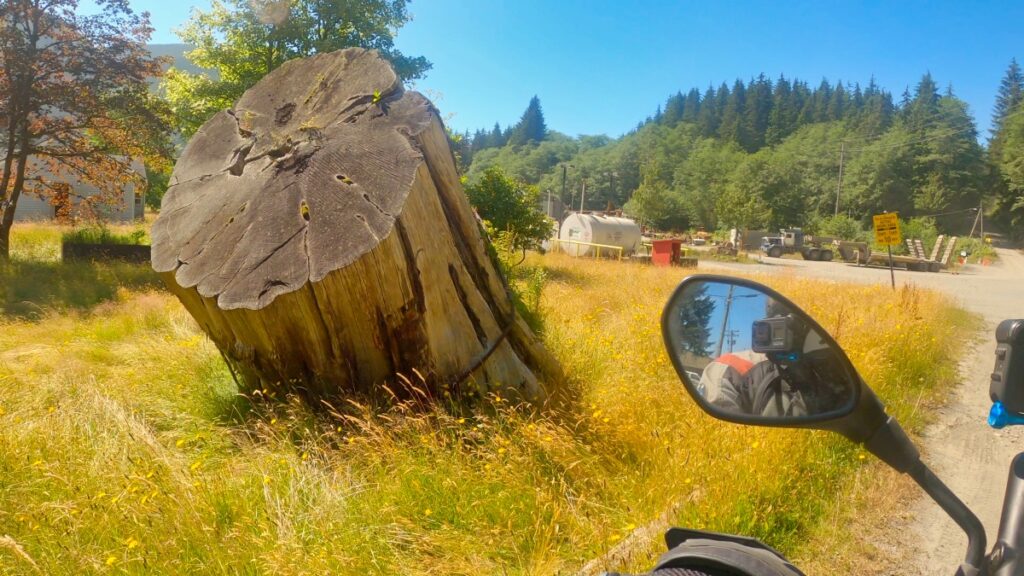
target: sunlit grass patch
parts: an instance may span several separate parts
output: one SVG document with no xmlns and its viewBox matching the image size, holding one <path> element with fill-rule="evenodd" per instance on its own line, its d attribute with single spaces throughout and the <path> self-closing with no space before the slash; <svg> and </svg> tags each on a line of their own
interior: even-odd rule
<svg viewBox="0 0 1024 576">
<path fill-rule="evenodd" d="M 104 302 L 116 302 L 120 290 L 135 290 L 160 287 L 159 279 L 149 266 L 119 262 L 73 262 L 65 263 L 61 261 L 61 236 L 70 229 L 53 225 L 31 223 L 27 224 L 17 223 L 12 230 L 11 262 L 0 263 L 0 319 L 4 316 L 27 319 L 41 318 L 50 313 L 72 310 L 86 311 Z M 120 234 L 135 228 L 123 226 L 110 228 Z"/>
<path fill-rule="evenodd" d="M 46 574 L 116 573 L 435 574 L 566 574 L 605 551 L 675 504 L 677 521 L 690 526 L 751 534 L 789 551 L 828 513 L 846 472 L 861 465 L 860 451 L 829 434 L 739 427 L 711 420 L 688 400 L 662 348 L 658 321 L 664 301 L 686 271 L 548 256 L 527 261 L 547 271 L 539 308 L 544 318 L 545 342 L 566 367 L 579 400 L 572 414 L 536 413 L 495 396 L 473 410 L 406 404 L 374 409 L 358 398 L 312 409 L 302 400 L 271 391 L 241 396 L 219 355 L 172 296 L 146 287 L 125 288 L 126 276 L 118 276 L 109 298 L 88 297 L 89 306 L 43 306 L 38 319 L 0 318 L 0 526 Z M 835 333 L 865 377 L 898 416 L 916 426 L 955 373 L 952 351 L 962 344 L 968 319 L 933 292 L 842 285 L 784 277 L 761 279 L 791 297 Z M 30 565 L 0 546 L 0 574 L 34 573 Z M 647 569 L 660 543 L 638 551 L 629 568 Z M 71 283 L 69 300 L 90 288 Z"/>
</svg>

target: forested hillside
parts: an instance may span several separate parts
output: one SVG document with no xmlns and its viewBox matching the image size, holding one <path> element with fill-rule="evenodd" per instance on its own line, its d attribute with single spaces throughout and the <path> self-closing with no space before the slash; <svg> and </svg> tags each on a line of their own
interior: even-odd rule
<svg viewBox="0 0 1024 576">
<path fill-rule="evenodd" d="M 1013 205 L 1024 211 L 1024 176 L 1016 189 L 1008 185 L 1004 172 L 1019 171 L 1020 154 L 1007 161 L 994 160 L 979 142 L 975 121 L 965 102 L 927 73 L 897 98 L 871 80 L 865 85 L 823 81 L 816 88 L 801 80 L 758 78 L 673 95 L 633 131 L 617 139 L 600 136 L 571 137 L 549 130 L 538 140 L 515 137 L 527 121 L 544 126 L 539 100 L 535 97 L 518 125 L 463 134 L 458 146 L 469 179 L 474 182 L 487 167 L 498 166 L 515 177 L 562 198 L 578 209 L 585 182 L 587 210 L 601 210 L 611 204 L 662 229 L 743 227 L 763 230 L 796 225 L 808 227 L 839 212 L 866 223 L 875 212 L 898 211 L 903 217 L 934 216 L 940 227 L 954 231 L 970 224 L 980 203 L 1008 219 Z M 1020 72 L 1013 62 L 1000 93 L 1008 102 L 996 115 L 996 128 L 1009 134 L 1024 121 L 1014 114 L 1020 107 Z M 1009 148 L 1024 146 L 1024 135 L 1001 136 Z"/>
</svg>

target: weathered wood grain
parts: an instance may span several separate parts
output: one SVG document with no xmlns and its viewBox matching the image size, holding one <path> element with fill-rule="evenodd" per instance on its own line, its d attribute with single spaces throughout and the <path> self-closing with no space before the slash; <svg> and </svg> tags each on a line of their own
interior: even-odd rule
<svg viewBox="0 0 1024 576">
<path fill-rule="evenodd" d="M 420 94 L 404 91 L 390 66 L 373 51 L 350 49 L 286 63 L 244 94 L 234 109 L 216 115 L 190 140 L 178 162 L 153 231 L 152 265 L 250 386 L 282 386 L 316 396 L 378 392 L 381 386 L 403 382 L 396 375 L 423 375 L 428 393 L 441 394 L 458 389 L 484 393 L 499 391 L 542 402 L 562 378 L 558 366 L 516 312 L 461 185 L 443 125 L 432 105 Z"/>
</svg>

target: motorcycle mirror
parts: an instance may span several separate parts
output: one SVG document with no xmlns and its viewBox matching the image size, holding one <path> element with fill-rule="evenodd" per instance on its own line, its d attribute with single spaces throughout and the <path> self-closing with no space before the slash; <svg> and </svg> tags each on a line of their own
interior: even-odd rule
<svg viewBox="0 0 1024 576">
<path fill-rule="evenodd" d="M 839 433 L 859 444 L 899 472 L 908 474 L 952 517 L 968 536 L 968 551 L 960 573 L 976 574 L 984 559 L 985 531 L 979 520 L 921 461 L 919 452 L 895 419 L 887 415 L 877 396 L 862 380 L 843 351 L 830 335 L 799 307 L 768 287 L 744 279 L 712 275 L 695 275 L 684 279 L 671 296 L 662 314 L 662 332 L 668 354 L 687 391 L 704 411 L 718 418 L 735 423 L 829 430 Z"/>
<path fill-rule="evenodd" d="M 665 307 L 662 318 L 664 342 L 672 362 L 687 390 L 704 411 L 723 420 L 747 424 L 806 427 L 843 418 L 857 407 L 861 391 L 861 381 L 842 349 L 825 330 L 797 306 L 767 287 L 742 279 L 702 275 L 688 278 L 681 283 Z"/>
</svg>

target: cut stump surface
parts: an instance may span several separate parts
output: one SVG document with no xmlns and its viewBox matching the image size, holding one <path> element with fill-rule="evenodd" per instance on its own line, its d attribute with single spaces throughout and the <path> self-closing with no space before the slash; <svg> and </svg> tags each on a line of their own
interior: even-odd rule
<svg viewBox="0 0 1024 576">
<path fill-rule="evenodd" d="M 472 383 L 471 391 L 513 393 L 532 401 L 543 401 L 550 391 L 541 383 L 560 381 L 560 369 L 515 311 L 504 281 L 490 257 L 478 223 L 463 192 L 443 125 L 429 101 L 416 92 L 405 92 L 390 65 L 374 51 L 349 49 L 286 63 L 245 93 L 233 109 L 216 114 L 190 141 L 178 161 L 153 230 L 152 264 L 249 386 L 284 386 L 312 395 L 380 394 L 380 386 L 414 382 L 431 394 L 451 393 Z"/>
</svg>

